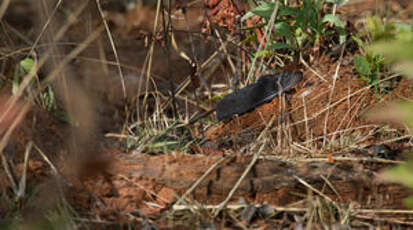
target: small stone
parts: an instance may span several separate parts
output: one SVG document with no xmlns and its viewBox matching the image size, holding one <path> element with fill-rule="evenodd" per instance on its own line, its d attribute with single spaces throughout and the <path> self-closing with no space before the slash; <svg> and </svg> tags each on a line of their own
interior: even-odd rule
<svg viewBox="0 0 413 230">
<path fill-rule="evenodd" d="M 241 215 L 241 221 L 247 224 L 250 224 L 252 220 L 256 215 L 257 211 L 257 208 L 253 205 L 248 205 L 243 211 Z"/>
<path fill-rule="evenodd" d="M 260 206 L 258 210 L 259 215 L 263 217 L 263 218 L 267 218 L 271 216 L 275 215 L 275 211 L 273 206 L 269 204 L 264 204 Z"/>
</svg>

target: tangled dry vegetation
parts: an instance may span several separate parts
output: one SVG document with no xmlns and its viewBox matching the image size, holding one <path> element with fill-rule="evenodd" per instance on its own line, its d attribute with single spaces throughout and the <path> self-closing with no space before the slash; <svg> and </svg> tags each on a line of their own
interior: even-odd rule
<svg viewBox="0 0 413 230">
<path fill-rule="evenodd" d="M 413 97 L 413 86 L 407 77 L 412 75 L 398 67 L 410 64 L 411 54 L 401 48 L 396 58 L 380 44 L 392 45 L 401 40 L 411 42 L 411 2 L 366 0 L 352 2 L 327 0 L 279 1 L 201 0 L 188 1 L 110 0 L 69 1 L 47 0 L 31 1 L 19 0 L 0 2 L 1 35 L 0 52 L 0 154 L 2 163 L 0 173 L 0 229 L 302 229 L 410 229 L 413 224 L 413 212 L 405 198 L 412 194 L 412 187 L 392 182 L 384 171 L 397 165 L 410 167 L 408 152 L 412 150 L 411 119 L 408 112 L 405 120 L 399 111 L 396 102 L 404 101 L 408 110 Z M 231 120 L 217 122 L 215 105 L 227 95 L 255 82 L 261 75 L 286 71 L 300 71 L 304 78 L 283 94 L 243 114 L 236 114 Z M 398 171 L 395 178 L 409 178 L 406 171 Z"/>
</svg>

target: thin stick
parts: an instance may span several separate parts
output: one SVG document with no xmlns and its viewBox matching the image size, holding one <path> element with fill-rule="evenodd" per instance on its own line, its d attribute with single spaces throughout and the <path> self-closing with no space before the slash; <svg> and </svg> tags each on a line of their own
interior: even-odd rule
<svg viewBox="0 0 413 230">
<path fill-rule="evenodd" d="M 389 160 L 385 159 L 378 158 L 362 157 L 363 158 L 355 157 L 334 157 L 330 158 L 314 158 L 298 159 L 294 159 L 294 162 L 327 162 L 331 160 L 329 159 L 333 159 L 335 161 L 344 161 L 363 162 L 375 162 L 379 163 L 396 164 L 406 164 L 406 162 L 404 161 Z M 266 155 L 260 157 L 261 159 L 272 160 L 286 160 L 272 155 Z"/>
<path fill-rule="evenodd" d="M 174 212 L 175 211 L 196 210 L 202 208 L 202 209 L 215 210 L 218 208 L 218 205 L 174 205 L 173 208 Z M 308 208 L 294 208 L 278 206 L 274 206 L 274 210 L 280 212 L 306 212 Z M 248 207 L 248 205 L 246 204 L 241 204 L 237 205 L 226 205 L 225 209 L 232 210 L 236 210 Z M 261 205 L 256 205 L 257 208 Z"/>
<path fill-rule="evenodd" d="M 121 67 L 117 51 L 112 35 L 107 22 L 104 16 L 104 15 L 100 2 L 100 0 L 96 0 L 97 7 L 103 22 L 107 35 L 109 39 L 110 44 L 114 55 L 117 66 L 118 71 L 121 82 L 124 99 L 128 98 L 127 97 L 126 87 L 125 85 L 124 76 Z"/>
<path fill-rule="evenodd" d="M 307 187 L 311 190 L 319 195 L 328 201 L 334 204 L 336 204 L 332 199 L 315 188 L 306 182 L 306 181 L 295 175 L 293 177 L 299 181 L 301 183 Z"/>
<path fill-rule="evenodd" d="M 29 54 L 33 53 L 34 50 L 36 46 L 40 40 L 43 34 L 46 30 L 57 10 L 61 4 L 62 2 L 62 0 L 58 0 L 58 1 L 55 6 L 49 17 L 43 26 L 40 32 L 32 46 L 30 51 Z"/>
<path fill-rule="evenodd" d="M 255 164 L 259 158 L 259 156 L 261 153 L 265 145 L 261 145 L 260 149 L 258 151 L 254 156 L 250 163 L 236 183 L 232 189 L 229 193 L 225 200 L 219 204 L 217 208 L 214 212 L 213 216 L 216 217 L 220 212 L 227 204 L 230 200 L 234 194 L 236 190 L 237 190 L 241 183 L 245 178 Z"/>
<path fill-rule="evenodd" d="M 301 53 L 300 54 L 300 62 L 314 74 L 323 81 L 325 82 L 329 82 L 325 79 L 325 77 L 320 74 L 309 66 L 307 62 L 303 59 Z"/>
</svg>

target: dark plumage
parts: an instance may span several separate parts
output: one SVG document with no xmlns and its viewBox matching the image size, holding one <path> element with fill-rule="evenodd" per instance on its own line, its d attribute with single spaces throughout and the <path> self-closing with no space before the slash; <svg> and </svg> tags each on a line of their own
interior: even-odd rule
<svg viewBox="0 0 413 230">
<path fill-rule="evenodd" d="M 265 75 L 259 78 L 258 81 L 245 87 L 237 92 L 227 95 L 218 103 L 216 108 L 217 112 L 217 118 L 219 121 L 232 119 L 234 115 L 241 115 L 254 109 L 260 105 L 271 101 L 275 97 L 280 95 L 298 83 L 302 78 L 302 73 L 298 72 L 284 72 L 275 74 Z"/>
</svg>

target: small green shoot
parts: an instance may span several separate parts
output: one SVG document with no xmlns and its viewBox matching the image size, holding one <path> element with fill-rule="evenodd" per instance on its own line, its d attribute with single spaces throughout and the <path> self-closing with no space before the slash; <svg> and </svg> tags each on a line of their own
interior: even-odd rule
<svg viewBox="0 0 413 230">
<path fill-rule="evenodd" d="M 19 65 L 14 75 L 12 86 L 12 91 L 13 95 L 15 95 L 23 79 L 21 78 L 26 74 L 27 74 L 35 68 L 36 68 L 36 61 L 29 57 L 27 57 L 19 62 Z M 48 85 L 45 91 L 41 93 L 37 98 L 36 96 L 36 100 L 42 108 L 48 111 L 57 111 L 58 108 L 56 100 L 54 91 L 51 85 Z M 39 85 L 39 79 L 37 75 L 29 85 L 26 90 L 28 94 L 34 93 L 33 90 L 38 83 Z"/>
<path fill-rule="evenodd" d="M 376 55 L 369 53 L 368 52 L 365 56 L 355 55 L 354 58 L 354 65 L 361 78 L 366 84 L 367 85 L 373 85 L 376 93 L 379 93 L 381 89 L 380 89 L 379 85 L 381 68 L 382 68 L 384 60 L 380 55 Z"/>
</svg>

